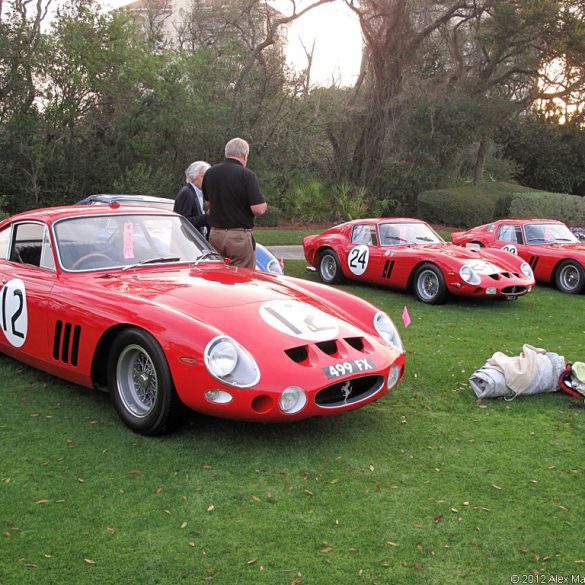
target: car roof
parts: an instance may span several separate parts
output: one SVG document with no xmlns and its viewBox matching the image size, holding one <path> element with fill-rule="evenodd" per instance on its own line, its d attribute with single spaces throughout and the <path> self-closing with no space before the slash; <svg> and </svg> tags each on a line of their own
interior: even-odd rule
<svg viewBox="0 0 585 585">
<path fill-rule="evenodd" d="M 24 212 L 12 216 L 3 221 L 43 221 L 51 223 L 64 218 L 95 216 L 114 215 L 177 215 L 170 211 L 149 206 L 117 207 L 112 207 L 84 205 L 71 205 L 69 206 L 63 206 L 37 209 Z"/>
<path fill-rule="evenodd" d="M 512 218 L 508 219 L 504 218 L 496 221 L 499 223 L 505 223 L 517 225 L 521 225 L 527 223 L 556 223 L 563 224 L 563 222 L 558 220 L 552 219 L 541 219 L 519 218 Z M 485 224 L 490 226 L 491 224 Z M 496 223 L 495 221 L 491 223 Z"/>
<path fill-rule="evenodd" d="M 81 204 L 85 204 L 93 202 L 102 202 L 119 201 L 123 200 L 127 201 L 140 202 L 165 203 L 173 204 L 174 200 L 169 198 L 156 196 L 133 194 L 95 194 L 86 197 L 77 203 Z"/>
</svg>

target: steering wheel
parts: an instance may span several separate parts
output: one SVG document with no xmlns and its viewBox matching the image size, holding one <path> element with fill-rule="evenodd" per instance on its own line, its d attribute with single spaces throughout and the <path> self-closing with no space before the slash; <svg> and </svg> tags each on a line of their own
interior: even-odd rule
<svg viewBox="0 0 585 585">
<path fill-rule="evenodd" d="M 106 254 L 98 252 L 93 252 L 82 256 L 73 263 L 69 269 L 74 270 L 81 268 L 83 264 L 87 263 L 88 261 L 95 260 L 105 260 L 110 263 L 113 259 Z"/>
</svg>

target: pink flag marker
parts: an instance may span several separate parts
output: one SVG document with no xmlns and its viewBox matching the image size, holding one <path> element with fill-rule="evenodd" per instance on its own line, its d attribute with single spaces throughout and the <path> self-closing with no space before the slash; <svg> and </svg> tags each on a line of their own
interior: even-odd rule
<svg viewBox="0 0 585 585">
<path fill-rule="evenodd" d="M 406 306 L 405 305 L 402 314 L 402 320 L 405 327 L 408 327 L 411 323 L 411 319 L 408 310 Z"/>
</svg>

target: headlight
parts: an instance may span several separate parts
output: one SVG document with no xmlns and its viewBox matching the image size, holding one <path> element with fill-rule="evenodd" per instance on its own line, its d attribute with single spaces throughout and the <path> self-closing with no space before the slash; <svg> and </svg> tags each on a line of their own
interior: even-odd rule
<svg viewBox="0 0 585 585">
<path fill-rule="evenodd" d="M 266 268 L 266 271 L 270 273 L 277 274 L 283 274 L 283 272 L 279 262 L 277 259 L 271 259 L 268 264 Z"/>
<path fill-rule="evenodd" d="M 461 268 L 459 273 L 462 280 L 469 284 L 475 285 L 480 284 L 481 280 L 480 278 L 471 267 L 467 265 L 463 265 Z"/>
<path fill-rule="evenodd" d="M 379 311 L 374 318 L 374 326 L 379 335 L 386 341 L 394 346 L 401 351 L 404 351 L 401 339 L 395 326 L 386 313 Z"/>
<path fill-rule="evenodd" d="M 238 387 L 251 387 L 258 383 L 260 377 L 260 373 L 257 365 L 254 360 L 246 350 L 232 338 L 225 336 L 219 336 L 210 341 L 204 352 L 204 361 L 209 372 L 216 378 L 226 384 Z"/>
<path fill-rule="evenodd" d="M 305 392 L 300 387 L 291 386 L 284 390 L 279 399 L 279 406 L 283 413 L 288 414 L 294 414 L 302 410 L 306 404 L 307 400 Z"/>
<path fill-rule="evenodd" d="M 534 275 L 532 270 L 530 266 L 527 262 L 523 262 L 521 265 L 521 271 L 529 278 L 534 279 Z"/>
</svg>

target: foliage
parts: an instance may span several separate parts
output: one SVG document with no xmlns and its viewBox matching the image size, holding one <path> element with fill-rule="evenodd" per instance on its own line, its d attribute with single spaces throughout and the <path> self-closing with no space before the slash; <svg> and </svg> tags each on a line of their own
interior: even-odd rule
<svg viewBox="0 0 585 585">
<path fill-rule="evenodd" d="M 274 227 L 278 226 L 280 219 L 281 215 L 281 211 L 276 207 L 269 205 L 265 213 L 262 215 L 256 218 L 255 224 L 259 227 Z"/>
<path fill-rule="evenodd" d="M 338 221 L 347 221 L 367 217 L 369 214 L 366 198 L 367 193 L 364 188 L 354 189 L 346 182 L 342 182 L 333 187 L 333 195 L 332 206 L 334 214 L 334 219 Z"/>
<path fill-rule="evenodd" d="M 113 188 L 115 193 L 141 194 L 174 198 L 176 187 L 174 183 L 169 181 L 169 174 L 162 169 L 149 167 L 142 163 L 139 163 L 133 167 L 127 170 L 120 179 L 113 180 Z"/>
<path fill-rule="evenodd" d="M 519 193 L 513 195 L 510 206 L 509 213 L 510 217 L 522 217 L 556 219 L 560 220 L 571 225 L 583 225 L 585 222 L 585 198 L 574 195 L 559 193 Z"/>
<path fill-rule="evenodd" d="M 471 185 L 439 190 L 423 192 L 418 196 L 418 215 L 428 221 L 468 228 L 487 223 L 495 219 L 508 216 L 511 199 L 514 193 L 530 190 L 513 183 L 498 182 L 496 183 L 485 183 L 479 186 Z"/>
<path fill-rule="evenodd" d="M 582 299 L 540 286 L 529 295 L 511 303 L 456 301 L 437 308 L 414 302 L 411 296 L 376 287 L 343 285 L 342 289 L 364 297 L 393 316 L 407 349 L 406 377 L 395 390 L 372 406 L 337 417 L 325 417 L 294 424 L 262 425 L 192 415 L 183 430 L 162 438 L 138 437 L 122 425 L 106 395 L 66 383 L 0 356 L 3 395 L 0 416 L 0 453 L 3 463 L 0 481 L 0 520 L 2 524 L 1 580 L 6 583 L 118 584 L 123 583 L 212 583 L 299 584 L 390 583 L 395 585 L 505 583 L 515 574 L 568 575 L 582 565 L 585 522 L 582 454 L 585 425 L 584 404 L 559 393 L 501 401 L 476 401 L 466 379 L 497 350 L 516 356 L 527 342 L 576 360 L 582 344 L 583 326 L 568 327 L 582 310 Z M 286 261 L 287 273 L 313 280 L 302 261 Z M 399 317 L 407 304 L 413 324 L 405 330 Z"/>
<path fill-rule="evenodd" d="M 516 162 L 520 169 L 515 177 L 523 183 L 537 189 L 585 195 L 585 128 L 578 125 L 560 124 L 558 120 L 547 119 L 542 116 L 535 115 L 518 119 L 502 127 L 500 131 L 500 139 L 504 146 L 505 155 Z"/>
</svg>

